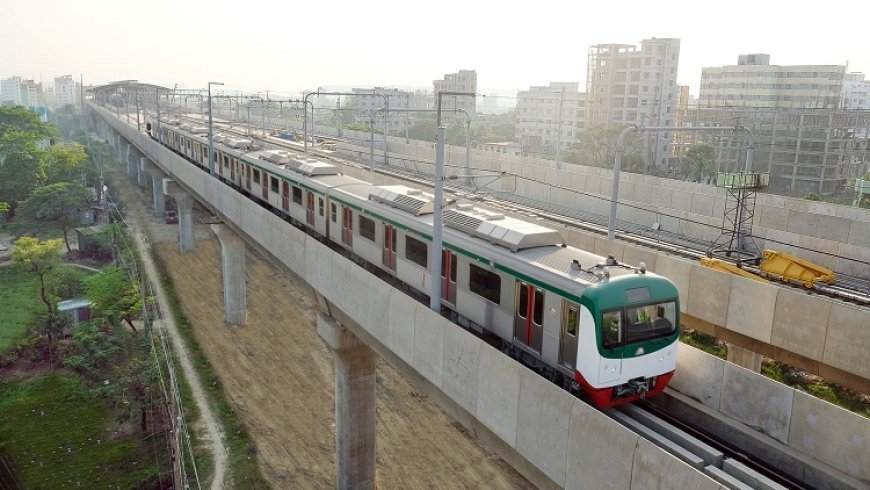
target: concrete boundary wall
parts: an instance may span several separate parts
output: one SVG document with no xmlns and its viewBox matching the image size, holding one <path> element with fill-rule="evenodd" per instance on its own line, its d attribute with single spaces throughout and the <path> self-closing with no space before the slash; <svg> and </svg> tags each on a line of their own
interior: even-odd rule
<svg viewBox="0 0 870 490">
<path fill-rule="evenodd" d="M 813 458 L 865 483 L 870 481 L 870 420 L 829 403 L 684 344 L 680 346 L 676 373 L 670 384 L 671 388 L 722 414 L 749 426 L 802 454 Z"/>
<path fill-rule="evenodd" d="M 866 353 L 870 351 L 870 309 L 845 304 L 801 290 L 766 284 L 703 267 L 698 262 L 658 252 L 620 240 L 612 242 L 600 235 L 547 222 L 546 226 L 559 230 L 569 245 L 605 256 L 612 255 L 618 260 L 635 265 L 644 262 L 650 270 L 667 277 L 675 283 L 681 296 L 680 311 L 686 314 L 683 323 L 704 330 L 734 343 L 861 391 L 870 393 L 870 364 L 866 360 Z M 375 180 L 379 185 L 408 184 L 401 179 L 375 174 Z M 358 178 L 368 178 L 368 170 L 347 167 L 346 174 Z"/>
<path fill-rule="evenodd" d="M 240 194 L 237 194 L 142 134 L 95 108 L 111 125 L 199 199 L 225 218 L 226 222 L 309 284 L 329 304 L 330 312 L 371 341 L 375 349 L 435 390 L 434 400 L 444 402 L 445 409 L 476 433 L 475 426 L 485 429 L 484 440 L 496 435 L 494 448 L 541 488 L 640 488 L 652 483 L 676 487 L 690 481 L 693 488 L 722 489 L 718 483 L 659 449 L 643 443 L 636 434 L 507 357 L 484 342 L 392 287 L 385 301 L 384 288 L 372 287 L 381 280 Z"/>
<path fill-rule="evenodd" d="M 795 247 L 800 246 L 859 260 L 870 262 L 870 210 L 764 193 L 758 193 L 756 202 L 754 230 L 759 247 L 788 252 L 844 273 L 870 279 L 870 266 Z M 725 205 L 725 191 L 709 185 L 630 173 L 621 173 L 620 201 L 640 209 L 620 205 L 618 219 L 645 226 L 658 222 L 663 230 L 680 233 L 696 239 L 712 241 L 719 236 Z M 609 199 L 612 185 L 612 170 L 579 165 L 563 164 L 563 168 L 556 170 L 554 161 L 537 158 L 505 155 L 472 149 L 471 166 L 481 171 L 506 172 L 521 176 L 526 179 L 502 179 L 496 184 L 498 189 L 546 202 L 604 215 L 608 214 L 609 204 L 604 200 L 582 195 L 582 193 Z M 406 144 L 403 138 L 389 137 L 388 142 L 394 165 L 431 173 L 431 165 L 424 161 L 434 161 L 434 143 L 416 141 Z M 445 169 L 446 174 L 464 174 L 465 148 L 448 145 L 445 151 L 445 162 L 456 167 Z M 342 143 L 339 148 L 348 154 L 368 160 L 369 150 L 367 144 L 357 145 Z M 375 161 L 383 162 L 383 143 L 376 137 Z M 368 133 L 345 131 L 345 135 L 368 141 Z M 570 188 L 577 192 L 550 189 L 550 185 Z"/>
</svg>

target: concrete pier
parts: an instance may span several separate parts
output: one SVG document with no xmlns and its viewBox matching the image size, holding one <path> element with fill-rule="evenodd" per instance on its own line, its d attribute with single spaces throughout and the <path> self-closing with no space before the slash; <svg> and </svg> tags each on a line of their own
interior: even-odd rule
<svg viewBox="0 0 870 490">
<path fill-rule="evenodd" d="M 218 223 L 210 225 L 211 229 L 218 238 L 221 244 L 221 255 L 225 320 L 226 324 L 242 326 L 246 324 L 246 281 L 245 242 L 237 233 L 225 224 Z"/>
<path fill-rule="evenodd" d="M 194 251 L 195 246 L 195 240 L 193 226 L 192 206 L 193 202 L 190 194 L 171 179 L 162 179 L 164 193 L 172 197 L 176 203 L 179 231 L 179 246 L 182 253 Z"/>
<path fill-rule="evenodd" d="M 137 184 L 141 187 L 145 186 L 146 180 L 146 172 L 145 168 L 148 161 L 146 157 L 143 156 L 139 158 L 137 166 Z"/>
<path fill-rule="evenodd" d="M 138 165 L 138 161 L 135 157 L 135 149 L 129 144 L 125 144 L 125 156 L 123 161 L 126 165 L 126 173 L 129 178 L 135 178 L 136 174 L 136 166 Z"/>
<path fill-rule="evenodd" d="M 162 180 L 167 176 L 159 168 L 146 158 L 143 161 L 143 167 L 145 172 L 150 176 L 152 184 L 152 199 L 153 197 L 152 209 L 154 216 L 163 217 L 165 214 L 165 197 Z"/>
<path fill-rule="evenodd" d="M 375 488 L 376 398 L 376 370 L 377 354 L 349 331 L 333 319 L 323 315 L 318 315 L 317 326 L 318 333 L 333 350 L 335 370 L 335 409 L 336 425 L 337 489 L 371 489 Z"/>
</svg>

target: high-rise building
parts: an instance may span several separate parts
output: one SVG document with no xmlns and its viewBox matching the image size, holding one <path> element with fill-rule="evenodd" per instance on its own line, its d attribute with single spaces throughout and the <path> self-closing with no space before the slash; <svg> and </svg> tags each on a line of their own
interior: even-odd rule
<svg viewBox="0 0 870 490">
<path fill-rule="evenodd" d="M 690 103 L 691 96 L 689 91 L 690 87 L 686 85 L 679 85 L 677 88 L 678 95 L 676 104 L 674 108 L 674 126 L 682 126 L 686 125 Z M 684 131 L 675 131 L 673 135 L 673 142 L 670 155 L 676 158 L 680 158 L 684 156 L 686 150 L 694 143 L 695 139 L 692 132 Z"/>
<path fill-rule="evenodd" d="M 586 112 L 586 94 L 579 91 L 579 82 L 551 82 L 549 86 L 532 86 L 526 91 L 519 92 L 517 96 L 517 120 L 516 135 L 521 144 L 525 153 L 534 154 L 554 154 L 557 146 L 563 154 L 569 150 L 572 144 L 576 142 L 577 136 L 585 128 Z"/>
<path fill-rule="evenodd" d="M 31 110 L 39 112 L 39 108 L 42 107 L 44 113 L 44 108 L 42 84 L 31 80 L 22 80 L 20 86 L 20 102 L 19 104 Z"/>
<path fill-rule="evenodd" d="M 4 103 L 15 105 L 21 105 L 21 85 L 22 81 L 21 77 L 15 76 L 0 81 L 0 100 Z"/>
<path fill-rule="evenodd" d="M 845 75 L 841 99 L 841 107 L 845 109 L 870 109 L 870 80 L 865 80 L 865 75 L 862 73 L 849 73 Z"/>
<path fill-rule="evenodd" d="M 477 93 L 477 75 L 475 70 L 459 70 L 459 73 L 445 74 L 443 79 L 433 81 L 435 99 L 437 104 L 438 93 L 447 91 L 456 92 Z M 462 109 L 468 112 L 471 117 L 474 117 L 476 112 L 476 98 L 469 96 L 443 96 L 441 102 L 442 110 Z"/>
<path fill-rule="evenodd" d="M 748 54 L 739 56 L 737 65 L 702 68 L 699 102 L 699 107 L 747 107 L 777 109 L 834 109 L 840 107 L 846 72 L 845 65 L 770 65 L 770 54 Z"/>
<path fill-rule="evenodd" d="M 640 46 L 621 44 L 601 44 L 591 46 L 588 51 L 586 103 L 586 126 L 601 125 L 608 127 L 638 124 L 649 126 L 672 126 L 677 95 L 676 82 L 680 48 L 680 40 L 675 38 L 653 38 L 642 40 Z M 671 132 L 656 132 L 644 136 L 647 144 L 646 159 L 648 164 L 663 165 L 668 158 Z"/>
<path fill-rule="evenodd" d="M 65 75 L 54 78 L 54 94 L 57 108 L 69 105 L 79 106 L 80 90 L 80 85 L 75 81 L 71 75 Z"/>
</svg>

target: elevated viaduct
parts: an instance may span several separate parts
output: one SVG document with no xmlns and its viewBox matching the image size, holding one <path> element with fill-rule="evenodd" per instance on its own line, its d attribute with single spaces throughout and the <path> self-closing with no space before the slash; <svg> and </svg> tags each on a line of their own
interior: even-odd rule
<svg viewBox="0 0 870 490">
<path fill-rule="evenodd" d="M 320 318 L 317 329 L 336 352 L 337 444 L 350 441 L 360 450 L 339 452 L 339 464 L 358 471 L 340 471 L 339 482 L 364 484 L 372 475 L 360 469 L 360 460 L 373 462 L 374 436 L 364 429 L 374 425 L 373 410 L 368 409 L 374 393 L 371 359 L 375 353 L 391 362 L 454 417 L 479 436 L 534 483 L 542 487 L 585 488 L 637 488 L 656 487 L 721 488 L 720 484 L 506 357 L 493 348 L 397 290 L 370 287 L 377 278 L 197 168 L 104 109 L 88 103 L 101 131 L 141 186 L 151 176 L 155 195 L 165 191 L 180 197 L 180 245 L 184 251 L 195 249 L 187 201 L 196 199 L 223 220 L 219 233 L 226 261 L 239 256 L 238 247 L 253 246 L 308 284 L 329 316 Z M 681 350 L 674 386 L 707 407 L 754 427 L 789 451 L 810 456 L 824 463 L 822 471 L 845 474 L 858 487 L 870 480 L 870 456 L 864 441 L 870 440 L 870 426 L 865 419 L 778 384 L 742 368 L 687 348 Z M 645 259 L 658 272 L 675 279 L 687 299 L 684 313 L 703 320 L 707 314 L 721 328 L 772 345 L 777 318 L 785 326 L 791 305 L 772 285 L 762 288 L 738 278 L 716 277 L 681 261 L 621 243 L 609 243 L 568 230 L 570 239 L 598 252 L 613 254 L 630 263 Z M 832 331 L 859 327 L 867 312 L 832 302 L 826 310 L 825 328 L 794 336 L 784 327 L 779 335 L 795 345 L 803 345 L 811 340 L 823 346 L 819 361 L 823 361 Z M 850 375 L 867 377 L 866 351 L 853 353 L 855 342 L 867 342 L 867 332 L 852 330 L 853 339 L 831 342 L 831 356 L 847 359 Z M 225 292 L 244 289 L 244 269 L 224 263 Z M 245 305 L 226 300 L 225 313 L 230 323 L 243 323 Z M 728 291 L 724 298 L 708 298 L 705 292 L 715 286 Z M 850 325 L 849 314 L 857 315 L 858 325 Z M 831 318 L 844 323 L 830 328 Z M 765 320 L 754 327 L 756 316 Z"/>
</svg>

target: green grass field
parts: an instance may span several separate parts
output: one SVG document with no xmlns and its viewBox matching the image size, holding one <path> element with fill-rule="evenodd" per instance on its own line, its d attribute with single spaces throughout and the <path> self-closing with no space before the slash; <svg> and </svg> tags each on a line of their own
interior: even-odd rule
<svg viewBox="0 0 870 490">
<path fill-rule="evenodd" d="M 92 398 L 76 375 L 53 373 L 31 380 L 0 380 L 0 454 L 13 465 L 16 477 L 22 488 L 36 489 L 83 488 L 139 488 L 144 483 L 155 482 L 160 468 L 166 469 L 169 463 L 165 459 L 165 438 L 158 435 L 145 442 L 139 434 L 113 439 L 112 432 L 106 430 L 113 425 L 113 418 L 101 400 Z"/>
<path fill-rule="evenodd" d="M 44 312 L 44 305 L 39 298 L 39 292 L 36 275 L 22 272 L 10 266 L 6 267 L 0 267 L 0 352 L 3 352 L 24 336 L 28 327 L 39 314 Z"/>
</svg>

